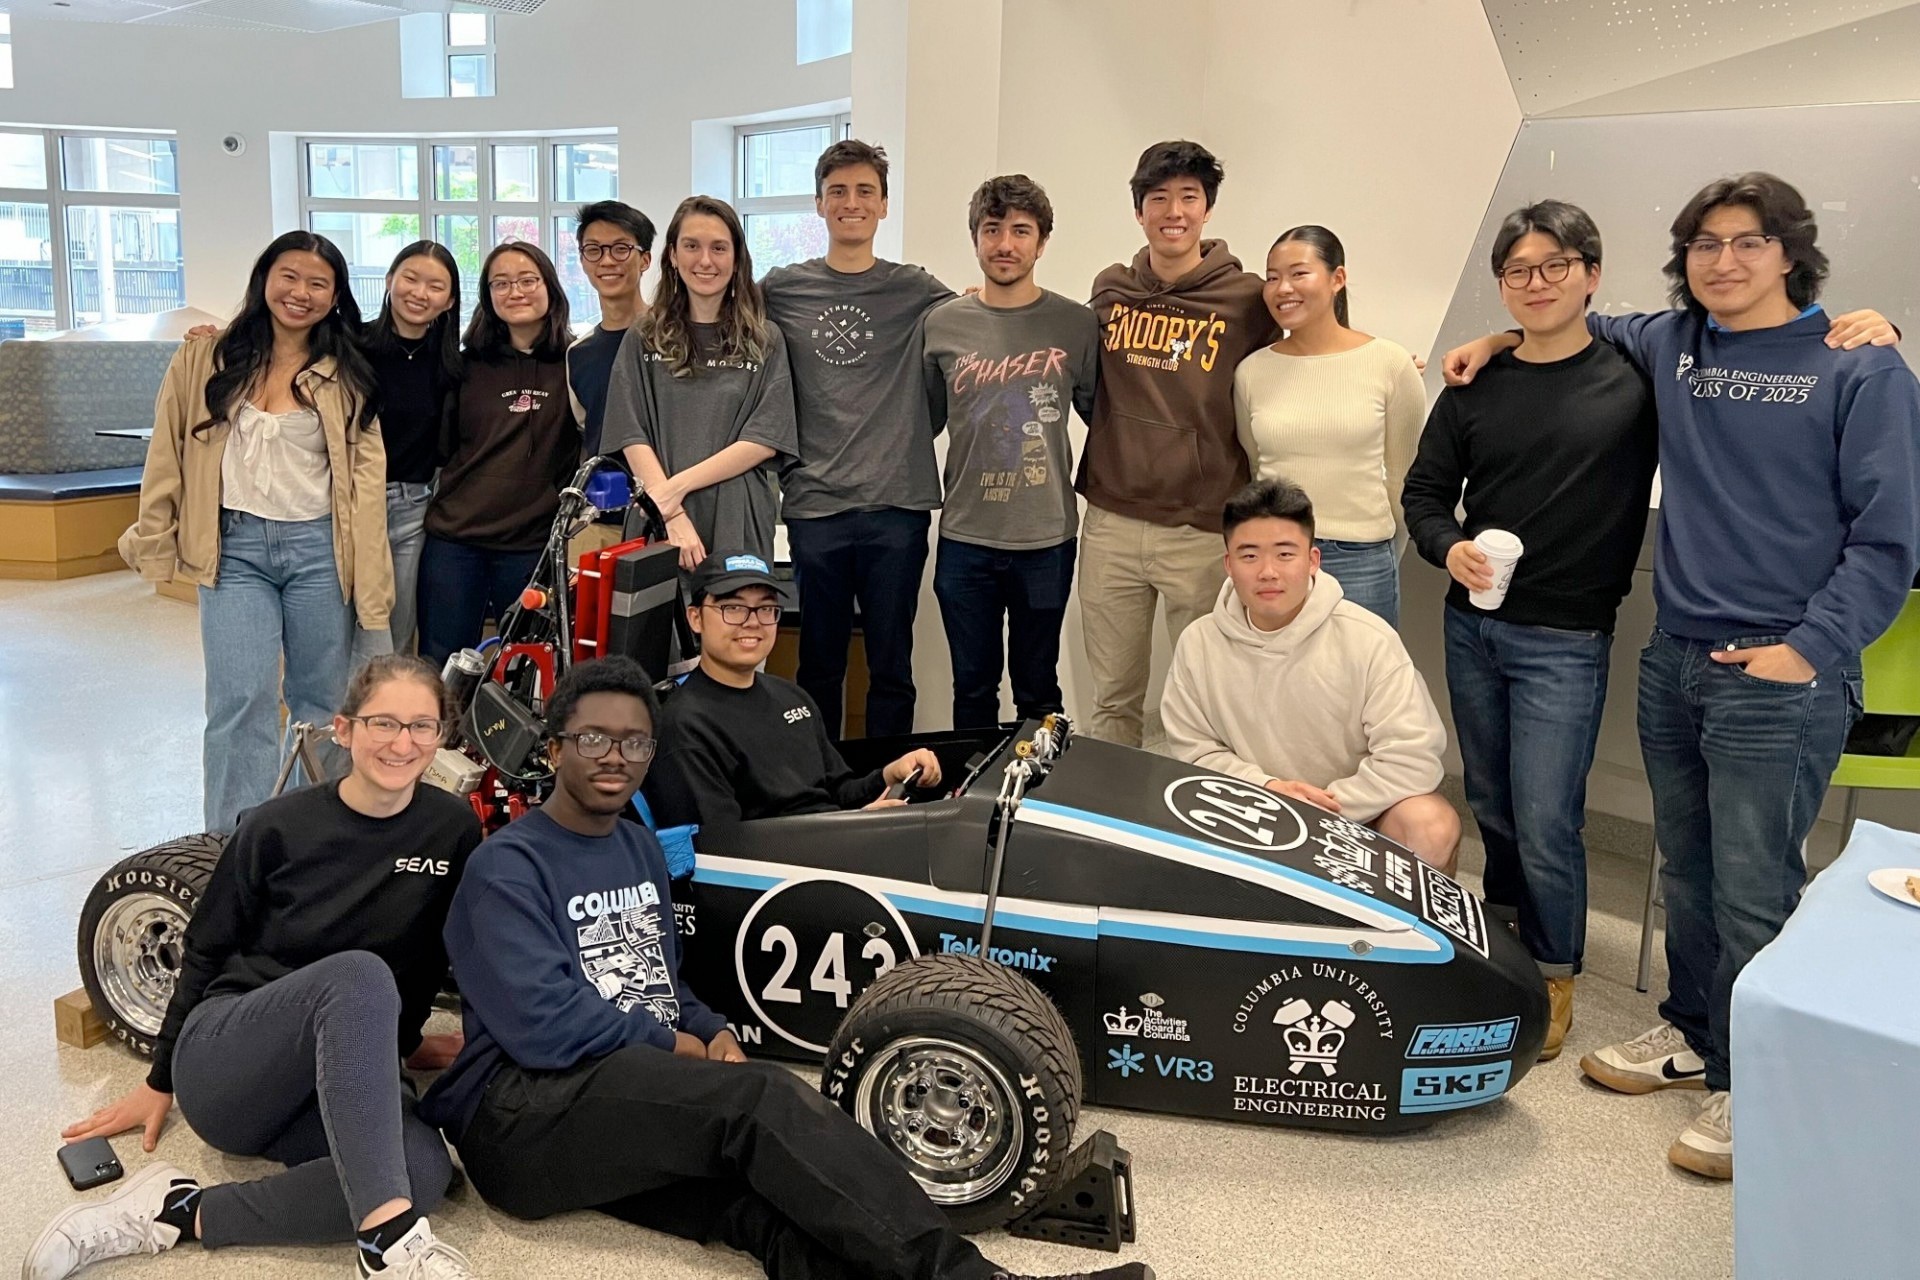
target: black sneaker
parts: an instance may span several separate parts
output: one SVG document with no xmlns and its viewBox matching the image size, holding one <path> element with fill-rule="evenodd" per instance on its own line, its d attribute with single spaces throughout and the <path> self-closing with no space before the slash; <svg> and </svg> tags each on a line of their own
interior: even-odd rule
<svg viewBox="0 0 1920 1280">
<path fill-rule="evenodd" d="M 1076 1272 L 1047 1277 L 1002 1271 L 995 1273 L 994 1280 L 1154 1280 L 1154 1270 L 1145 1262 L 1130 1262 L 1089 1272 Z"/>
</svg>

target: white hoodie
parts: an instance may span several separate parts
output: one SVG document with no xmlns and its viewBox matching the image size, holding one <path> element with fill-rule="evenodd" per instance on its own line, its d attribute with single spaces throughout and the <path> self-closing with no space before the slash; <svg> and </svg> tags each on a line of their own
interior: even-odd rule
<svg viewBox="0 0 1920 1280">
<path fill-rule="evenodd" d="M 1445 733 L 1434 702 L 1395 630 L 1373 613 L 1345 599 L 1337 580 L 1321 571 L 1296 619 L 1275 633 L 1253 628 L 1230 580 L 1224 583 L 1211 615 L 1191 623 L 1177 643 L 1160 706 L 1170 751 L 1176 758 L 1261 785 L 1273 778 L 1302 781 L 1332 792 L 1346 818 L 1368 823 L 1404 798 L 1437 790 L 1442 780 Z"/>
</svg>

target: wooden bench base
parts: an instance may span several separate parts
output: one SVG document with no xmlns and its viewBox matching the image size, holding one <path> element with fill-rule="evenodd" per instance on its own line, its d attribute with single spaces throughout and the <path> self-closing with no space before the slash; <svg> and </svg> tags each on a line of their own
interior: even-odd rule
<svg viewBox="0 0 1920 1280">
<path fill-rule="evenodd" d="M 117 539 L 137 518 L 138 493 L 127 493 L 45 501 L 0 501 L 0 578 L 55 580 L 125 569 L 117 548 Z"/>
</svg>

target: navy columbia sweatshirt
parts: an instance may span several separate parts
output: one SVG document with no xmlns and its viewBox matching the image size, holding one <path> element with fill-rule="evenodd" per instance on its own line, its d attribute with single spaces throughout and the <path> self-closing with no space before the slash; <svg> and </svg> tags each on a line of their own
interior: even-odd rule
<svg viewBox="0 0 1920 1280">
<path fill-rule="evenodd" d="M 534 1071 L 559 1071 L 636 1044 L 671 1053 L 679 1029 L 707 1042 L 726 1026 L 724 1018 L 697 1000 L 679 981 L 679 953 L 665 856 L 652 831 L 622 820 L 607 837 L 580 836 L 536 809 L 489 838 L 473 853 L 447 918 L 445 943 L 462 999 L 466 1046 L 421 1102 L 421 1116 L 457 1139 L 466 1129 L 492 1076 L 505 1060 Z"/>
<path fill-rule="evenodd" d="M 1658 411 L 1661 506 L 1654 587 L 1659 627 L 1671 635 L 1708 642 L 1778 634 L 1819 672 L 1857 654 L 1890 626 L 1913 583 L 1920 538 L 1920 383 L 1893 349 L 1869 346 L 1842 352 L 1824 345 L 1830 319 L 1812 306 L 1792 323 L 1758 330 L 1728 331 L 1687 310 L 1588 318 L 1593 335 L 1620 346 L 1651 377 Z"/>
</svg>

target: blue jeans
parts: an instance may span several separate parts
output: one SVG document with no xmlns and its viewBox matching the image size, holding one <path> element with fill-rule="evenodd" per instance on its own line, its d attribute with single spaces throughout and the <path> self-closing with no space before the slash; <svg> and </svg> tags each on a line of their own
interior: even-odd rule
<svg viewBox="0 0 1920 1280">
<path fill-rule="evenodd" d="M 870 679 L 866 708 L 866 737 L 898 736 L 912 732 L 915 702 L 912 662 L 913 627 L 928 550 L 930 512 L 885 508 L 786 521 L 801 605 L 797 681 L 818 706 L 831 737 L 841 737 L 844 682 L 857 600 Z"/>
<path fill-rule="evenodd" d="M 327 723 L 339 708 L 345 692 L 354 614 L 343 597 L 335 559 L 331 516 L 303 522 L 272 521 L 239 511 L 223 510 L 216 586 L 199 588 L 207 724 L 203 741 L 204 817 L 209 831 L 233 831 L 240 813 L 269 798 L 282 758 L 280 708 L 284 697 L 289 722 Z"/>
<path fill-rule="evenodd" d="M 422 552 L 418 587 L 420 654 L 436 666 L 443 666 L 450 653 L 479 643 L 485 622 L 490 617 L 497 620 L 517 600 L 539 564 L 541 551 L 494 551 L 427 535 Z"/>
<path fill-rule="evenodd" d="M 1001 550 L 942 537 L 939 541 L 934 587 L 949 645 L 954 679 L 953 724 L 956 729 L 998 725 L 1003 661 L 1011 681 L 1017 715 L 1022 719 L 1040 717 L 1064 707 L 1057 674 L 1060 638 L 1072 585 L 1076 543 L 1072 538 L 1054 547 L 1015 551 Z"/>
<path fill-rule="evenodd" d="M 1375 613 L 1397 629 L 1399 613 L 1399 559 L 1392 540 L 1377 542 L 1360 542 L 1315 539 L 1321 554 L 1321 568 L 1339 581 L 1345 598 Z"/>
<path fill-rule="evenodd" d="M 1780 642 L 1778 636 L 1732 637 L 1711 643 L 1686 640 L 1655 630 L 1641 656 L 1638 727 L 1654 805 L 1656 834 L 1664 860 L 1669 992 L 1659 1011 L 1705 1060 L 1708 1089 L 1729 1089 L 1729 1017 L 1731 989 L 1743 966 L 1778 934 L 1806 882 L 1802 850 L 1861 704 L 1861 670 L 1857 656 L 1801 685 L 1764 680 L 1711 660 L 1709 652 L 1732 642 L 1745 649 Z"/>
<path fill-rule="evenodd" d="M 393 652 L 407 652 L 412 642 L 417 620 L 417 594 L 420 567 L 425 538 L 424 519 L 432 494 L 431 484 L 390 482 L 387 486 L 387 524 L 394 571 L 395 599 L 390 621 Z"/>
<path fill-rule="evenodd" d="M 1443 608 L 1447 683 L 1464 770 L 1465 790 L 1486 848 L 1484 894 L 1488 903 L 1517 918 L 1521 940 L 1547 977 L 1571 977 L 1582 968 L 1587 916 L 1587 866 L 1583 837 L 1585 794 L 1608 684 L 1611 634 L 1509 623 L 1449 606 Z"/>
</svg>

